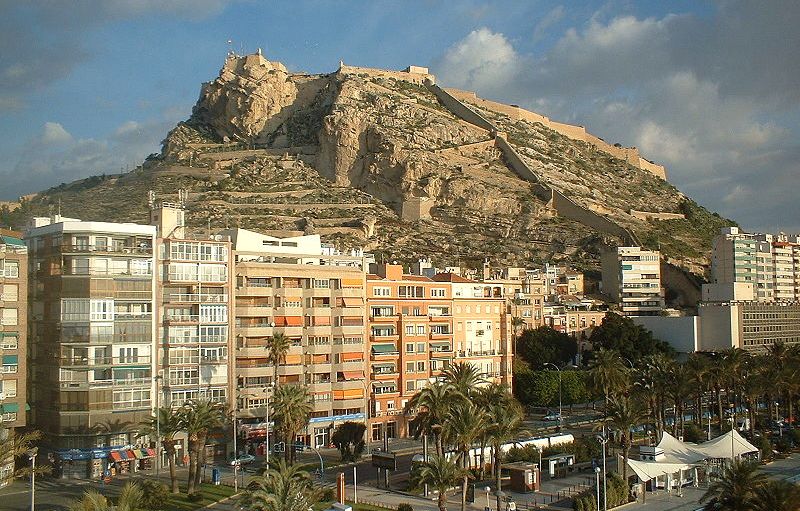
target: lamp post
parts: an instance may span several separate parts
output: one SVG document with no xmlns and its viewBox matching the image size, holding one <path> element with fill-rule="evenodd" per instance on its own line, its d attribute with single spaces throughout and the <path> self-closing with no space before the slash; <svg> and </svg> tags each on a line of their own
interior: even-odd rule
<svg viewBox="0 0 800 511">
<path fill-rule="evenodd" d="M 265 460 L 268 468 L 269 467 L 270 457 L 270 395 L 274 388 L 274 383 L 272 383 L 265 388 L 266 400 L 266 439 Z"/>
<path fill-rule="evenodd" d="M 156 428 L 156 440 L 155 444 L 156 458 L 155 462 L 156 476 L 157 478 L 159 475 L 161 462 L 160 451 L 161 444 L 160 425 L 160 404 L 159 400 L 160 398 L 159 381 L 164 377 L 159 373 L 154 377 L 155 385 L 155 406 Z"/>
<path fill-rule="evenodd" d="M 547 367 L 548 365 L 553 367 L 557 370 L 559 379 L 559 424 L 561 424 L 563 418 L 562 415 L 562 386 L 561 369 L 553 363 L 545 363 L 542 367 Z"/>
<path fill-rule="evenodd" d="M 606 445 L 608 441 L 606 434 L 605 424 L 603 425 L 602 436 L 598 435 L 596 437 L 602 446 L 603 470 L 603 511 L 607 511 L 607 483 L 606 460 Z M 598 507 L 599 510 L 599 504 Z"/>
<path fill-rule="evenodd" d="M 775 420 L 777 427 L 778 425 L 779 433 L 779 437 L 782 438 L 783 429 L 783 425 L 779 423 L 779 412 L 778 410 L 779 404 L 776 400 L 775 405 Z"/>
<path fill-rule="evenodd" d="M 595 469 L 594 469 L 596 477 L 596 509 L 600 510 L 600 472 L 601 470 L 599 466 L 595 466 Z"/>
<path fill-rule="evenodd" d="M 236 409 L 236 405 L 234 405 L 233 416 L 233 448 L 234 454 L 233 465 L 234 487 L 235 492 L 238 493 L 238 469 L 239 461 L 237 445 L 237 424 Z"/>
<path fill-rule="evenodd" d="M 31 463 L 31 491 L 30 510 L 35 511 L 35 460 L 38 453 L 38 449 L 39 448 L 35 447 L 27 451 L 27 454 Z"/>
<path fill-rule="evenodd" d="M 485 489 L 487 502 L 486 511 L 489 511 L 490 509 L 490 492 L 491 488 L 488 486 L 486 486 Z"/>
</svg>

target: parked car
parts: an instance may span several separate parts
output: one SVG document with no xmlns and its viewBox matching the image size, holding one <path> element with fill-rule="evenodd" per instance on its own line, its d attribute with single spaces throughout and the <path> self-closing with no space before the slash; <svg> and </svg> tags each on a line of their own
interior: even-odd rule
<svg viewBox="0 0 800 511">
<path fill-rule="evenodd" d="M 562 419 L 561 415 L 557 412 L 550 412 L 544 416 L 543 419 L 545 421 L 559 421 Z"/>
<path fill-rule="evenodd" d="M 246 465 L 252 463 L 256 460 L 255 456 L 248 454 L 242 454 L 237 458 L 232 459 L 229 463 L 231 466 L 240 465 L 238 466 Z"/>
</svg>

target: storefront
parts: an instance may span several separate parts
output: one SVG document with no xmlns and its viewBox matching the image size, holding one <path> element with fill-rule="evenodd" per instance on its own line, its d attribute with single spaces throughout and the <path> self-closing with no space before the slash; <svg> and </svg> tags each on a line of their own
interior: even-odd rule
<svg viewBox="0 0 800 511">
<path fill-rule="evenodd" d="M 108 457 L 109 448 L 98 448 L 96 449 L 83 449 L 61 450 L 53 452 L 53 461 L 55 473 L 58 477 L 66 479 L 83 479 L 88 478 L 92 479 L 99 478 L 104 472 L 107 466 L 106 458 Z"/>
</svg>

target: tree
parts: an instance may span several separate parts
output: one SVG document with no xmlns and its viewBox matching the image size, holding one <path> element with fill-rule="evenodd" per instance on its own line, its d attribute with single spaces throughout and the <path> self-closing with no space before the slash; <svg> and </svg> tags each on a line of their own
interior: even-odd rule
<svg viewBox="0 0 800 511">
<path fill-rule="evenodd" d="M 272 416 L 275 423 L 275 433 L 284 441 L 286 449 L 284 455 L 286 462 L 294 462 L 295 453 L 294 445 L 297 434 L 306 428 L 309 422 L 312 410 L 312 406 L 307 388 L 299 385 L 285 385 L 277 388 L 274 393 L 272 401 Z"/>
<path fill-rule="evenodd" d="M 422 484 L 427 484 L 437 490 L 438 494 L 437 505 L 440 511 L 446 511 L 447 494 L 449 490 L 459 484 L 464 476 L 466 471 L 458 466 L 455 462 L 437 454 L 431 457 L 428 462 L 423 463 L 420 470 L 420 480 Z"/>
<path fill-rule="evenodd" d="M 366 429 L 366 424 L 347 421 L 338 425 L 331 436 L 331 442 L 339 449 L 342 462 L 356 461 L 359 459 L 365 447 L 364 436 Z"/>
<path fill-rule="evenodd" d="M 472 397 L 479 386 L 486 383 L 485 375 L 475 366 L 468 362 L 455 362 L 443 371 L 442 375 L 445 381 L 451 384 L 456 391 L 468 398 Z"/>
<path fill-rule="evenodd" d="M 179 412 L 169 407 L 162 407 L 157 410 L 158 420 L 154 414 L 141 423 L 142 428 L 138 435 L 139 437 L 146 436 L 154 437 L 158 431 L 160 434 L 162 447 L 167 455 L 171 484 L 171 493 L 179 493 L 178 481 L 176 471 L 176 442 L 175 437 L 183 428 L 181 421 L 181 416 Z"/>
<path fill-rule="evenodd" d="M 708 356 L 700 352 L 696 352 L 689 355 L 686 365 L 688 378 L 692 381 L 692 392 L 695 402 L 695 420 L 699 426 L 702 426 L 702 398 L 706 390 L 709 388 L 707 375 L 709 370 Z"/>
<path fill-rule="evenodd" d="M 644 356 L 661 353 L 670 355 L 674 354 L 674 350 L 668 343 L 654 338 L 652 332 L 639 325 L 635 324 L 631 318 L 612 313 L 607 313 L 600 326 L 595 328 L 589 338 L 594 350 L 604 349 L 617 351 L 623 357 L 635 361 Z"/>
<path fill-rule="evenodd" d="M 137 483 L 127 482 L 124 486 L 114 505 L 105 497 L 96 490 L 92 489 L 86 491 L 81 499 L 73 501 L 70 507 L 70 511 L 136 511 L 139 509 L 144 497 L 143 491 Z"/>
<path fill-rule="evenodd" d="M 760 486 L 755 489 L 755 495 L 752 502 L 752 511 L 800 511 L 800 487 L 786 481 L 779 481 L 771 480 Z"/>
<path fill-rule="evenodd" d="M 189 468 L 187 494 L 191 496 L 198 492 L 201 479 L 202 466 L 205 462 L 205 447 L 208 436 L 211 430 L 221 427 L 225 421 L 225 412 L 224 405 L 208 400 L 191 400 L 180 409 L 179 414 L 181 427 L 188 434 Z"/>
<path fill-rule="evenodd" d="M 319 501 L 321 496 L 320 491 L 314 484 L 308 472 L 297 466 L 291 465 L 284 459 L 277 459 L 271 463 L 270 467 L 262 476 L 257 476 L 244 493 L 240 502 L 242 509 L 249 511 L 308 511 Z"/>
<path fill-rule="evenodd" d="M 764 484 L 767 476 L 757 470 L 758 466 L 753 463 L 736 460 L 724 468 L 720 478 L 711 484 L 705 494 L 701 497 L 700 502 L 709 501 L 705 506 L 705 510 L 724 511 L 739 511 L 750 509 L 750 505 L 756 494 L 756 488 Z"/>
<path fill-rule="evenodd" d="M 464 469 L 462 484 L 462 511 L 466 511 L 466 497 L 470 474 L 468 470 L 470 466 L 469 451 L 485 430 L 487 425 L 487 418 L 486 413 L 469 400 L 459 403 L 451 408 L 443 429 L 445 437 L 455 445 Z"/>
<path fill-rule="evenodd" d="M 25 456 L 32 449 L 35 442 L 39 440 L 42 436 L 40 431 L 32 431 L 21 434 L 10 428 L 0 428 L 0 467 L 9 466 L 14 466 L 16 459 Z M 24 468 L 16 469 L 0 480 L 0 487 L 9 484 L 11 479 L 23 477 L 31 473 L 30 467 L 26 466 Z M 51 469 L 47 466 L 36 466 L 36 473 L 47 473 Z"/>
<path fill-rule="evenodd" d="M 495 400 L 493 405 L 488 407 L 487 419 L 488 425 L 486 429 L 487 437 L 492 447 L 492 469 L 496 486 L 496 509 L 501 509 L 501 499 L 500 492 L 502 488 L 501 468 L 503 453 L 501 446 L 507 442 L 516 438 L 520 432 L 524 415 L 522 408 L 516 400 L 507 392 L 502 398 Z"/>
<path fill-rule="evenodd" d="M 627 489 L 627 473 L 629 454 L 632 443 L 631 435 L 631 431 L 635 426 L 636 428 L 647 415 L 638 402 L 625 395 L 611 398 L 607 411 L 608 424 L 611 429 L 618 432 L 623 453 L 623 465 L 622 478 L 625 483 Z"/>
<path fill-rule="evenodd" d="M 568 363 L 574 359 L 577 353 L 577 344 L 575 339 L 564 333 L 559 332 L 548 326 L 543 326 L 536 329 L 524 331 L 516 341 L 516 354 L 534 367 L 540 367 L 546 363 L 552 363 L 560 367 Z"/>
<path fill-rule="evenodd" d="M 283 332 L 277 332 L 269 339 L 265 347 L 268 349 L 267 360 L 273 367 L 273 379 L 276 390 L 278 386 L 278 369 L 280 365 L 285 363 L 287 354 L 291 346 L 291 339 L 287 337 Z"/>
<path fill-rule="evenodd" d="M 589 385 L 602 389 L 607 404 L 611 396 L 623 391 L 628 387 L 628 370 L 618 352 L 613 350 L 600 349 L 594 353 L 593 360 L 589 369 Z"/>
<path fill-rule="evenodd" d="M 442 426 L 452 404 L 464 399 L 462 395 L 457 393 L 452 384 L 445 382 L 437 381 L 420 390 L 410 399 L 405 408 L 406 412 L 416 409 L 416 414 L 409 424 L 411 434 L 417 439 L 424 435 L 433 435 L 437 454 L 443 457 L 444 451 L 442 437 Z"/>
</svg>

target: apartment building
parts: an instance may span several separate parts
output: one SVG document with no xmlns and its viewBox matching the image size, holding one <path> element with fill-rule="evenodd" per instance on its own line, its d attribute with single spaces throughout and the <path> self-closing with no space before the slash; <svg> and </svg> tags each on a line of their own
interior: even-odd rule
<svg viewBox="0 0 800 511">
<path fill-rule="evenodd" d="M 384 434 L 390 437 L 405 437 L 408 433 L 408 425 L 402 410 L 410 398 L 436 378 L 454 362 L 469 362 L 489 374 L 493 381 L 511 383 L 510 350 L 510 319 L 505 310 L 505 299 L 500 285 L 484 284 L 448 274 L 429 277 L 404 274 L 402 266 L 394 264 L 377 265 L 377 272 L 367 276 L 369 390 L 370 408 L 369 429 L 372 440 L 381 440 Z M 480 297 L 472 291 L 480 288 Z"/>
<path fill-rule="evenodd" d="M 154 262 L 155 226 L 126 223 L 91 222 L 56 216 L 34 218 L 25 236 L 29 252 L 30 342 L 32 423 L 44 432 L 46 444 L 52 448 L 73 449 L 111 448 L 136 444 L 137 424 L 151 414 L 153 382 L 154 297 L 155 289 Z M 101 461 L 109 452 L 87 458 L 85 450 L 77 461 L 69 457 L 69 469 L 95 478 L 105 467 Z"/>
<path fill-rule="evenodd" d="M 283 364 L 277 368 L 278 384 L 302 384 L 308 387 L 312 398 L 313 408 L 310 424 L 300 437 L 307 445 L 318 447 L 329 445 L 332 431 L 338 423 L 349 421 L 364 421 L 367 413 L 366 393 L 368 384 L 365 373 L 365 254 L 359 251 L 343 254 L 321 244 L 319 236 L 278 238 L 236 228 L 222 233 L 232 239 L 235 259 L 235 347 L 237 415 L 243 422 L 241 429 L 248 440 L 257 441 L 266 437 L 266 408 L 275 384 L 275 368 L 267 361 L 269 339 L 280 332 L 290 339 L 291 346 Z"/>
<path fill-rule="evenodd" d="M 27 280 L 28 268 L 27 249 L 24 242 L 18 237 L 0 234 L 0 357 L 2 357 L 2 370 L 0 374 L 0 428 L 5 429 L 26 426 L 27 395 L 26 391 L 27 371 L 27 309 L 28 297 Z M 0 481 L 8 480 L 3 475 L 4 467 L 0 467 Z M 13 463 L 9 469 L 13 470 Z"/>
<path fill-rule="evenodd" d="M 714 238 L 711 261 L 712 277 L 712 282 L 718 284 L 741 283 L 753 283 L 754 297 L 756 301 L 767 302 L 775 300 L 775 270 L 772 252 L 772 236 L 744 233 L 736 227 L 721 228 L 720 234 Z"/>
<path fill-rule="evenodd" d="M 603 292 L 613 300 L 619 303 L 621 312 L 626 315 L 636 316 L 659 315 L 664 306 L 664 292 L 660 280 L 660 253 L 656 251 L 645 250 L 640 247 L 619 247 L 614 250 L 609 251 L 601 255 Z"/>
<path fill-rule="evenodd" d="M 186 235 L 183 202 L 170 203 L 151 199 L 151 224 L 157 227 L 156 317 L 157 321 L 157 357 L 155 361 L 158 405 L 178 407 L 191 400 L 204 399 L 230 404 L 234 380 L 232 347 L 233 343 L 233 280 L 231 243 L 225 236 L 191 237 Z M 212 455 L 225 455 L 224 449 L 218 445 Z"/>
</svg>

